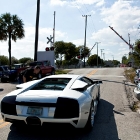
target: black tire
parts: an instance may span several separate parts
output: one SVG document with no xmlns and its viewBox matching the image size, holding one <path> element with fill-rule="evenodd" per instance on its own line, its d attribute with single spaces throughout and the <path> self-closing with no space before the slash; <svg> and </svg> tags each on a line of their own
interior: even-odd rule
<svg viewBox="0 0 140 140">
<path fill-rule="evenodd" d="M 7 79 L 3 78 L 1 78 L 1 82 L 3 82 L 3 83 L 7 82 Z"/>
<path fill-rule="evenodd" d="M 51 75 L 55 75 L 55 71 L 54 68 L 51 72 Z"/>
<path fill-rule="evenodd" d="M 91 130 L 93 128 L 94 120 L 94 116 L 96 115 L 93 114 L 94 106 L 94 102 L 91 103 L 90 111 L 87 123 L 85 127 L 86 130 Z"/>
</svg>

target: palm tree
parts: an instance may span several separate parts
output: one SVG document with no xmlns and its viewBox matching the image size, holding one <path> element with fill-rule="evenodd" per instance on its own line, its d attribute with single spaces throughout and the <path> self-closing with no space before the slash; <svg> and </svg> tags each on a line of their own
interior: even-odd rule
<svg viewBox="0 0 140 140">
<path fill-rule="evenodd" d="M 9 13 L 4 13 L 6 14 L 2 14 L 0 17 L 0 40 L 3 41 L 7 41 L 8 38 L 8 42 L 9 48 L 8 47 L 9 55 L 9 64 L 11 70 L 11 39 L 16 42 L 17 39 L 21 39 L 25 36 L 24 33 L 25 32 L 23 27 L 24 25 L 22 20 L 20 19 L 19 18 L 17 15 L 12 15 Z"/>
</svg>

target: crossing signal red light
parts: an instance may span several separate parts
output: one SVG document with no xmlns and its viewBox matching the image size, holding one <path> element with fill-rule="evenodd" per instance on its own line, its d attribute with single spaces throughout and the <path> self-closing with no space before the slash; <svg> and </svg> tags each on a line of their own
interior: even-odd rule
<svg viewBox="0 0 140 140">
<path fill-rule="evenodd" d="M 51 47 L 50 50 L 53 51 L 54 49 L 54 47 Z"/>
<path fill-rule="evenodd" d="M 47 47 L 44 49 L 47 51 L 49 51 L 49 48 Z"/>
<path fill-rule="evenodd" d="M 80 55 L 76 57 L 78 58 L 79 59 L 80 59 Z"/>
</svg>

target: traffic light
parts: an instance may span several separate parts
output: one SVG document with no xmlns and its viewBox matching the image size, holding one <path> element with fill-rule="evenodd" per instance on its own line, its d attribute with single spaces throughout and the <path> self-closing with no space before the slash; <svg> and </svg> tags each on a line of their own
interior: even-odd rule
<svg viewBox="0 0 140 140">
<path fill-rule="evenodd" d="M 47 47 L 44 49 L 47 51 L 49 51 L 49 48 Z"/>
<path fill-rule="evenodd" d="M 50 50 L 53 51 L 54 49 L 54 47 L 50 47 Z"/>
</svg>

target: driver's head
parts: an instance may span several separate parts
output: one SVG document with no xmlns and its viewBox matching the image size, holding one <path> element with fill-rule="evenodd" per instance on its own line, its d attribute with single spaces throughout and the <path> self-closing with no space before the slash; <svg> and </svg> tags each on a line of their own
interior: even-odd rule
<svg viewBox="0 0 140 140">
<path fill-rule="evenodd" d="M 35 66 L 34 69 L 34 73 L 37 74 L 40 72 L 40 67 L 39 66 Z"/>
</svg>

